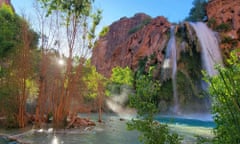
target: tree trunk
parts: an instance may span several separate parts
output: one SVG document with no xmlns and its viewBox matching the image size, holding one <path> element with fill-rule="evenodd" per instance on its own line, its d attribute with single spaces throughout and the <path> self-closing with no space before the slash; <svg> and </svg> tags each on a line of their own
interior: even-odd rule
<svg viewBox="0 0 240 144">
<path fill-rule="evenodd" d="M 98 83 L 98 99 L 97 97 L 98 101 L 98 122 L 102 122 L 102 109 L 103 99 L 104 89 L 103 84 L 101 80 L 99 80 Z"/>
<path fill-rule="evenodd" d="M 25 126 L 25 119 L 26 109 L 27 91 L 26 82 L 30 75 L 31 66 L 30 61 L 30 46 L 32 38 L 32 36 L 29 32 L 28 29 L 28 25 L 26 22 L 22 21 L 21 29 L 22 47 L 20 47 L 17 55 L 17 59 L 15 60 L 17 70 L 16 77 L 19 88 L 18 97 L 18 120 L 18 124 L 20 128 L 26 127 Z"/>
</svg>

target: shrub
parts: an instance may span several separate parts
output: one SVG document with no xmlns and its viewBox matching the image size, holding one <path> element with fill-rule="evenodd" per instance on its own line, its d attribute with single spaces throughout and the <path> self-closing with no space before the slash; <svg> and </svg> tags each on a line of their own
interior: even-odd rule
<svg viewBox="0 0 240 144">
<path fill-rule="evenodd" d="M 132 86 L 133 84 L 133 74 L 132 70 L 128 67 L 123 68 L 118 66 L 112 69 L 112 73 L 111 78 L 110 77 L 111 82 L 116 83 L 114 84 L 125 85 Z"/>
<path fill-rule="evenodd" d="M 169 130 L 168 126 L 166 124 L 162 124 L 154 121 L 154 116 L 158 111 L 157 101 L 158 95 L 160 88 L 160 84 L 157 82 L 152 80 L 150 76 L 144 75 L 140 75 L 136 80 L 136 92 L 135 94 L 130 96 L 130 106 L 136 108 L 138 113 L 138 119 L 134 119 L 127 123 L 128 125 L 128 129 L 131 130 L 137 130 L 141 133 L 139 137 L 139 140 L 145 144 L 166 144 L 164 143 L 173 144 L 180 144 L 181 139 L 178 135 L 174 133 L 170 133 Z"/>
<path fill-rule="evenodd" d="M 212 77 L 210 77 L 205 74 L 205 79 L 209 84 L 209 93 L 212 97 L 213 101 L 212 106 L 212 112 L 214 116 L 214 120 L 216 124 L 216 127 L 214 131 L 215 133 L 214 143 L 219 144 L 239 144 L 240 142 L 240 96 L 240 75 L 239 77 L 240 69 L 240 60 L 237 55 L 236 53 L 231 53 L 231 59 L 228 60 L 229 65 L 227 68 L 217 67 L 218 72 L 219 70 L 219 75 Z"/>
<path fill-rule="evenodd" d="M 190 9 L 189 16 L 184 20 L 196 22 L 197 21 L 201 21 L 204 17 L 205 15 L 206 17 L 206 12 L 205 8 L 207 3 L 207 0 L 193 0 L 193 7 Z"/>
<path fill-rule="evenodd" d="M 236 39 L 234 39 L 228 36 L 225 36 L 225 38 L 224 36 L 221 42 L 221 43 L 226 44 L 231 44 L 232 47 L 236 47 L 238 43 L 238 40 Z"/>
<path fill-rule="evenodd" d="M 227 23 L 221 23 L 220 25 L 216 26 L 216 30 L 220 32 L 226 32 L 230 30 L 231 30 L 231 25 Z"/>
<path fill-rule="evenodd" d="M 99 35 L 101 37 L 105 36 L 109 31 L 109 27 L 107 26 L 103 27 L 103 28 Z"/>
<path fill-rule="evenodd" d="M 215 28 L 216 26 L 216 19 L 212 18 L 208 20 L 207 25 L 212 28 Z"/>
<path fill-rule="evenodd" d="M 132 34 L 143 28 L 146 24 L 147 25 L 152 21 L 150 20 L 152 19 L 148 18 L 144 20 L 139 24 L 134 27 L 128 31 L 128 34 Z"/>
</svg>

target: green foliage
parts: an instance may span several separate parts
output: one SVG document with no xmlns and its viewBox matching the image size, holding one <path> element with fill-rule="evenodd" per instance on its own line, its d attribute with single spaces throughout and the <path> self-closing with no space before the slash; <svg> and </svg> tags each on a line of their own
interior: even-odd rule
<svg viewBox="0 0 240 144">
<path fill-rule="evenodd" d="M 148 18 L 144 20 L 139 24 L 134 27 L 128 31 L 128 34 L 132 34 L 143 28 L 143 27 L 151 22 L 151 20 L 152 19 Z"/>
<path fill-rule="evenodd" d="M 226 68 L 217 67 L 218 72 L 219 70 L 219 75 L 212 77 L 207 76 L 205 72 L 205 79 L 209 84 L 209 92 L 212 97 L 213 101 L 212 106 L 212 112 L 214 116 L 214 120 L 216 124 L 215 132 L 215 136 L 214 143 L 219 144 L 228 143 L 235 144 L 239 144 L 240 142 L 240 134 L 239 136 L 240 130 L 240 96 L 239 98 L 240 92 L 240 65 L 239 54 L 237 57 L 236 53 L 231 53 L 231 57 L 228 61 L 229 66 Z"/>
<path fill-rule="evenodd" d="M 110 81 L 108 83 L 106 88 L 107 90 L 106 92 L 109 97 L 112 94 L 120 94 L 121 92 L 121 86 L 125 86 L 124 85 L 128 87 L 132 87 L 133 85 L 133 79 L 134 79 L 132 70 L 128 67 L 123 68 L 118 66 L 112 69 L 112 73 L 110 79 Z"/>
<path fill-rule="evenodd" d="M 237 32 L 238 39 L 240 42 L 240 29 L 238 29 Z"/>
<path fill-rule="evenodd" d="M 178 135 L 177 134 L 173 134 L 169 132 L 169 128 L 167 126 L 154 121 L 154 116 L 158 111 L 157 101 L 160 88 L 160 84 L 156 81 L 153 81 L 151 77 L 144 75 L 140 75 L 136 80 L 136 92 L 135 94 L 130 96 L 130 106 L 136 108 L 138 113 L 138 118 L 141 118 L 139 119 L 133 119 L 131 122 L 127 123 L 128 127 L 129 130 L 133 130 L 135 129 L 142 133 L 139 135 L 139 140 L 145 144 L 163 144 L 167 143 L 172 144 L 180 144 L 180 139 Z"/>
<path fill-rule="evenodd" d="M 95 31 L 98 24 L 99 24 L 102 17 L 101 16 L 102 11 L 101 10 L 97 10 L 97 12 L 96 13 L 91 15 L 92 19 L 93 19 L 92 26 L 89 33 L 88 34 L 88 39 L 91 40 L 95 38 Z"/>
<path fill-rule="evenodd" d="M 230 30 L 231 30 L 231 25 L 227 23 L 222 23 L 218 25 L 218 27 L 217 25 L 215 29 L 220 32 L 226 32 Z"/>
<path fill-rule="evenodd" d="M 1 7 L 2 10 L 9 14 L 14 15 L 14 11 L 13 11 L 12 7 L 4 3 L 3 3 Z"/>
<path fill-rule="evenodd" d="M 138 25 L 134 27 L 128 31 L 128 34 L 132 34 L 136 32 L 142 28 L 144 26 L 142 25 Z"/>
<path fill-rule="evenodd" d="M 73 14 L 76 14 L 76 17 L 78 17 L 83 14 L 84 15 L 89 15 L 89 14 L 93 0 L 80 0 L 82 1 L 76 0 L 37 0 L 40 1 L 43 5 L 48 11 L 48 15 L 50 15 L 53 11 L 58 10 L 62 11 L 62 12 L 66 13 L 67 16 L 69 16 Z"/>
<path fill-rule="evenodd" d="M 38 94 L 39 90 L 38 86 L 36 82 L 37 81 L 35 81 L 31 79 L 27 79 L 26 82 L 26 89 L 27 87 L 29 97 L 28 98 L 30 101 L 36 98 Z"/>
<path fill-rule="evenodd" d="M 17 86 L 12 83 L 7 83 L 0 85 L 0 113 L 6 116 L 6 121 L 5 121 L 1 124 L 0 122 L 0 125 L 6 128 L 14 128 L 18 127 L 17 119 L 17 115 L 18 109 L 16 98 L 18 92 L 17 91 Z"/>
<path fill-rule="evenodd" d="M 153 117 L 154 114 L 158 112 L 157 106 L 157 102 L 158 96 L 160 89 L 160 83 L 156 81 L 150 80 L 152 79 L 148 76 L 142 75 L 141 77 L 140 75 L 136 81 L 136 91 L 134 96 L 133 94 L 130 98 L 130 105 L 138 110 L 138 114 L 141 116 L 145 115 L 149 115 L 149 117 Z"/>
<path fill-rule="evenodd" d="M 172 81 L 170 80 L 166 80 L 168 81 L 164 81 L 162 84 L 162 86 L 160 90 L 160 98 L 163 100 L 171 101 L 172 100 L 173 92 Z"/>
<path fill-rule="evenodd" d="M 212 144 L 213 143 L 213 139 L 211 138 L 204 137 L 200 136 L 195 136 L 197 139 L 197 143 L 195 144 Z"/>
<path fill-rule="evenodd" d="M 53 11 L 59 11 L 59 13 L 63 19 L 63 23 L 66 27 L 68 32 L 71 32 L 74 37 L 68 38 L 70 41 L 74 39 L 78 39 L 76 37 L 76 32 L 80 31 L 77 29 L 82 28 L 83 33 L 81 35 L 83 40 L 86 40 L 86 37 L 88 42 L 88 47 L 89 49 L 93 47 L 94 46 L 94 42 L 93 41 L 95 38 L 95 31 L 98 24 L 99 24 L 102 17 L 101 16 L 102 11 L 98 9 L 96 12 L 93 12 L 93 7 L 92 7 L 94 0 L 44 0 L 39 0 L 37 1 L 41 2 L 42 6 L 48 10 L 47 16 L 51 15 Z M 69 33 L 67 34 L 70 35 Z"/>
<path fill-rule="evenodd" d="M 135 72 L 135 76 L 140 76 L 138 75 L 146 74 L 145 71 L 145 67 L 147 63 L 148 59 L 147 55 L 146 57 L 143 58 L 139 60 L 138 65 L 138 69 L 136 73 Z"/>
<path fill-rule="evenodd" d="M 5 57 L 9 55 L 12 51 L 16 49 L 16 47 L 19 42 L 20 20 L 21 21 L 19 17 L 12 13 L 11 8 L 8 6 L 2 5 L 4 6 L 0 8 L 0 55 L 1 57 Z"/>
<path fill-rule="evenodd" d="M 84 92 L 86 92 L 86 96 L 89 98 L 96 98 L 98 94 L 98 89 L 100 82 L 106 83 L 105 82 L 106 80 L 104 76 L 103 76 L 99 73 L 96 71 L 96 67 L 91 65 L 90 62 L 87 62 L 85 67 L 86 71 L 84 75 L 83 80 L 87 87 L 87 90 Z"/>
<path fill-rule="evenodd" d="M 181 62 L 183 67 L 182 70 L 187 72 L 185 73 L 187 74 L 193 79 L 191 80 L 198 81 L 202 78 L 201 69 L 202 69 L 201 62 L 201 57 L 200 52 L 197 51 L 197 47 L 193 48 L 195 49 L 188 49 L 190 50 L 186 53 L 181 53 L 181 57 L 180 62 Z"/>
<path fill-rule="evenodd" d="M 222 40 L 221 39 L 221 43 L 226 44 L 231 44 L 232 47 L 236 47 L 238 43 L 238 40 L 237 39 L 233 39 L 233 38 L 228 36 L 224 36 Z"/>
<path fill-rule="evenodd" d="M 212 18 L 208 20 L 207 25 L 212 28 L 215 29 L 216 25 L 216 19 Z"/>
<path fill-rule="evenodd" d="M 188 21 L 192 21 L 194 22 L 199 21 L 203 21 L 201 20 L 205 17 L 203 16 L 206 16 L 206 11 L 205 9 L 207 2 L 206 0 L 194 0 L 193 3 L 193 9 L 192 7 L 189 13 L 189 16 L 184 20 Z"/>
<path fill-rule="evenodd" d="M 103 27 L 103 28 L 99 35 L 101 37 L 105 36 L 108 32 L 109 30 L 109 26 L 107 26 Z"/>
<path fill-rule="evenodd" d="M 21 28 L 23 23 L 27 23 L 24 19 L 15 14 L 10 6 L 3 4 L 3 5 L 0 9 L 0 57 L 4 57 L 4 58 L 15 52 L 18 46 L 19 47 L 20 46 L 22 41 L 21 38 Z M 34 31 L 32 29 L 28 28 L 29 35 L 30 35 L 33 37 L 31 41 L 31 48 L 36 48 L 36 47 L 38 43 L 38 38 L 39 38 L 38 34 Z"/>
<path fill-rule="evenodd" d="M 133 74 L 132 70 L 128 67 L 122 68 L 118 66 L 112 69 L 112 73 L 111 78 L 110 77 L 111 82 L 116 83 L 122 85 L 127 84 L 125 85 L 132 86 L 133 84 Z"/>
<path fill-rule="evenodd" d="M 145 144 L 181 144 L 180 140 L 181 140 L 178 135 L 174 133 L 172 134 L 170 134 L 168 126 L 165 124 L 161 124 L 157 122 L 146 120 L 132 120 L 131 124 L 128 124 L 128 128 L 129 130 L 133 130 L 136 129 L 142 133 L 143 134 L 139 136 L 139 140 Z"/>
<path fill-rule="evenodd" d="M 33 75 L 28 75 L 31 71 L 29 66 L 22 70 L 23 66 L 28 64 L 22 61 L 26 60 L 28 62 L 32 62 L 31 55 L 32 49 L 37 47 L 38 36 L 37 33 L 32 30 L 29 26 L 26 20 L 25 20 L 14 13 L 11 7 L 7 5 L 3 5 L 0 9 L 0 58 L 1 56 L 0 63 L 1 63 L 0 68 L 0 111 L 7 119 L 6 123 L 4 123 L 5 127 L 14 128 L 18 126 L 18 117 L 20 102 L 21 100 L 21 106 L 24 103 L 20 96 L 23 92 L 21 91 L 23 87 L 27 89 L 26 94 L 26 98 L 28 95 L 35 95 L 38 93 L 37 89 L 34 89 L 32 84 L 28 83 L 25 86 L 22 78 L 20 77 L 24 76 L 29 76 L 29 80 L 32 79 Z M 23 49 L 29 46 L 30 47 L 30 51 L 24 51 Z M 20 59 L 24 57 L 25 59 Z M 37 87 L 35 83 L 35 88 Z"/>
<path fill-rule="evenodd" d="M 107 88 L 108 91 L 109 89 L 110 94 L 120 94 L 121 92 L 121 84 L 115 83 L 108 83 Z"/>
</svg>

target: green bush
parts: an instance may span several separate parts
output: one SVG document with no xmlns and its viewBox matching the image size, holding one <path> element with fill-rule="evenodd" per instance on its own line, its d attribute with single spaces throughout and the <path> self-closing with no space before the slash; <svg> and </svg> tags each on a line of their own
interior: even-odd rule
<svg viewBox="0 0 240 144">
<path fill-rule="evenodd" d="M 140 24 L 141 25 L 138 25 L 134 27 L 128 31 L 128 34 L 132 34 L 136 32 L 142 28 L 144 26 Z"/>
<path fill-rule="evenodd" d="M 134 27 L 128 31 L 128 34 L 132 34 L 143 28 L 146 24 L 147 25 L 152 21 L 150 20 L 152 19 L 148 18 L 144 20 L 139 24 Z"/>
<path fill-rule="evenodd" d="M 128 67 L 123 68 L 118 66 L 112 69 L 112 74 L 110 79 L 111 81 L 112 82 L 116 84 L 122 85 L 127 84 L 125 85 L 132 86 L 133 84 L 133 74 L 132 70 Z"/>
<path fill-rule="evenodd" d="M 130 106 L 137 109 L 138 115 L 138 119 L 134 119 L 127 123 L 128 125 L 128 129 L 131 130 L 138 130 L 140 133 L 139 140 L 145 144 L 180 144 L 180 142 L 181 138 L 176 134 L 172 133 L 169 132 L 169 129 L 167 125 L 154 121 L 154 115 L 159 112 L 158 111 L 157 101 L 160 88 L 160 84 L 156 81 L 153 81 L 152 78 L 146 75 L 140 75 L 136 80 L 136 90 L 135 94 L 130 96 Z"/>
<path fill-rule="evenodd" d="M 238 43 L 238 40 L 236 39 L 234 39 L 228 36 L 225 36 L 225 38 L 224 36 L 221 42 L 221 43 L 226 44 L 231 44 L 232 47 L 236 47 Z"/>
<path fill-rule="evenodd" d="M 9 55 L 14 49 L 15 51 L 18 43 L 19 45 L 19 35 L 20 27 L 20 18 L 13 13 L 10 6 L 3 4 L 3 5 L 0 9 L 0 44 L 1 48 L 0 51 L 0 55 L 1 57 L 5 57 Z"/>
<path fill-rule="evenodd" d="M 215 28 L 216 26 L 216 19 L 212 18 L 208 20 L 207 25 L 212 28 Z"/>
<path fill-rule="evenodd" d="M 220 32 L 226 32 L 230 30 L 231 30 L 231 25 L 227 23 L 223 23 L 219 24 L 217 27 L 216 25 L 216 30 Z"/>
<path fill-rule="evenodd" d="M 193 6 L 190 10 L 189 15 L 187 18 L 184 19 L 187 21 L 194 21 L 192 22 L 201 21 L 204 17 L 205 15 L 206 17 L 206 9 L 205 9 L 207 2 L 207 0 L 193 0 Z"/>
<path fill-rule="evenodd" d="M 6 120 L 3 121 L 3 123 L 0 123 L 0 127 L 1 126 L 5 128 L 18 128 L 17 117 L 18 109 L 18 105 L 16 100 L 17 94 L 17 87 L 11 84 L 9 84 L 5 83 L 5 84 L 0 85 L 0 111 L 2 114 L 6 116 Z"/>
<path fill-rule="evenodd" d="M 105 36 L 109 31 L 109 27 L 107 26 L 105 27 L 103 27 L 103 28 L 99 35 L 101 37 Z"/>
<path fill-rule="evenodd" d="M 212 112 L 214 116 L 214 120 L 216 124 L 216 127 L 214 131 L 215 133 L 214 143 L 219 144 L 239 144 L 240 142 L 240 96 L 240 60 L 236 53 L 231 53 L 231 57 L 228 61 L 229 66 L 227 68 L 217 67 L 217 69 L 219 73 L 219 75 L 212 77 L 210 77 L 205 74 L 205 79 L 209 84 L 209 93 L 212 97 L 213 102 L 212 103 Z"/>
</svg>

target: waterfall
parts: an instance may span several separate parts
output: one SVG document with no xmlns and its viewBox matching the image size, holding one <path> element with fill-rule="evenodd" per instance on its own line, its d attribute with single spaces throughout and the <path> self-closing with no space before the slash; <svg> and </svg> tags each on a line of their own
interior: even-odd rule
<svg viewBox="0 0 240 144">
<path fill-rule="evenodd" d="M 212 30 L 208 28 L 206 24 L 202 22 L 198 22 L 194 23 L 190 23 L 190 24 L 193 28 L 195 31 L 199 41 L 201 48 L 201 56 L 202 66 L 209 76 L 213 76 L 217 74 L 218 74 L 218 72 L 215 68 L 215 65 L 218 64 L 223 65 L 222 55 L 221 54 L 218 41 L 216 35 Z M 211 103 L 209 98 L 208 98 L 205 99 L 205 106 L 208 110 Z M 208 85 L 206 82 L 202 81 L 202 86 L 203 90 L 207 90 L 208 89 Z"/>
<path fill-rule="evenodd" d="M 172 74 L 171 74 L 173 90 L 173 95 L 174 103 L 173 112 L 175 113 L 179 113 L 179 103 L 177 91 L 176 75 L 177 69 L 177 55 L 176 48 L 175 31 L 175 26 L 171 26 L 170 37 L 170 39 L 167 46 L 166 52 L 166 56 L 165 63 L 170 63 L 167 65 L 170 65 L 172 69 Z"/>
<path fill-rule="evenodd" d="M 212 76 L 217 74 L 217 70 L 213 67 L 217 64 L 218 64 L 222 65 L 223 63 L 221 53 L 219 47 L 218 41 L 214 32 L 210 29 L 202 22 L 198 22 L 194 23 L 190 23 L 190 24 L 194 29 L 197 35 L 201 48 L 201 57 L 202 61 L 203 69 L 205 69 L 208 74 L 208 75 Z"/>
</svg>

